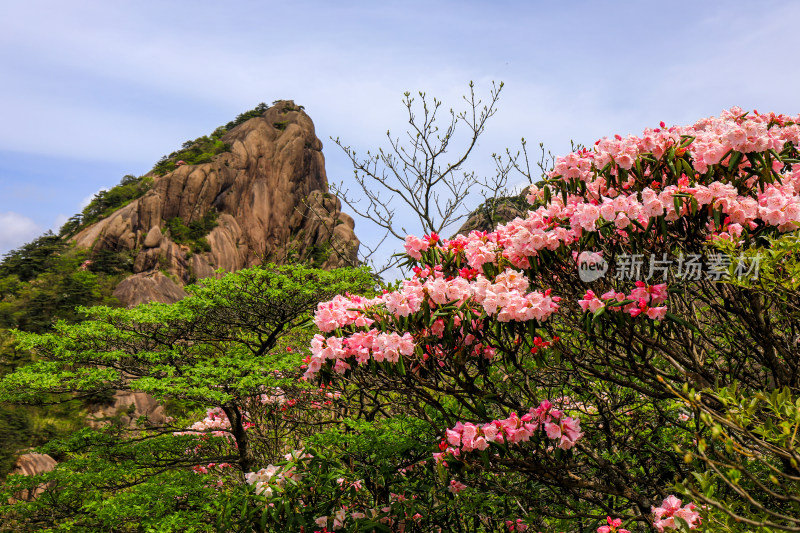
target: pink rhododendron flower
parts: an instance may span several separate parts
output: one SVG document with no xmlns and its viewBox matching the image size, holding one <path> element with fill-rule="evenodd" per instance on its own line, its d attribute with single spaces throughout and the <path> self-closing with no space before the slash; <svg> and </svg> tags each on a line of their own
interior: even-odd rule
<svg viewBox="0 0 800 533">
<path fill-rule="evenodd" d="M 556 446 L 566 450 L 571 449 L 583 435 L 578 418 L 564 417 L 561 411 L 554 409 L 551 403 L 546 400 L 521 417 L 512 412 L 508 418 L 479 425 L 471 423 L 458 423 L 452 428 L 445 431 L 446 439 L 440 446 L 443 452 L 458 455 L 459 451 L 467 452 L 487 449 L 492 442 L 517 444 L 527 442 L 535 432 L 543 431 L 548 438 L 558 441 Z"/>
<path fill-rule="evenodd" d="M 675 529 L 679 528 L 674 518 L 679 518 L 687 522 L 690 529 L 695 529 L 701 524 L 701 518 L 696 506 L 691 503 L 681 507 L 682 501 L 673 495 L 671 495 L 664 499 L 660 507 L 653 507 L 652 511 L 654 515 L 654 526 L 659 532 L 663 532 L 665 528 Z"/>
<path fill-rule="evenodd" d="M 584 311 L 592 312 L 593 313 L 605 306 L 605 303 L 597 297 L 593 291 L 588 290 L 584 296 L 584 298 L 578 301 L 579 304 Z"/>
<path fill-rule="evenodd" d="M 421 252 L 427 251 L 430 245 L 429 241 L 410 235 L 408 235 L 405 240 L 404 247 L 408 255 L 416 259 L 421 259 Z"/>
<path fill-rule="evenodd" d="M 451 480 L 448 489 L 451 493 L 457 493 L 462 491 L 467 488 L 467 485 L 466 485 L 455 480 Z"/>
<path fill-rule="evenodd" d="M 505 524 L 509 532 L 523 532 L 528 529 L 528 525 L 523 523 L 522 519 L 518 519 L 514 521 L 512 520 L 505 520 Z"/>
<path fill-rule="evenodd" d="M 597 533 L 630 533 L 627 529 L 619 528 L 622 524 L 622 520 L 618 518 L 617 519 L 613 519 L 608 515 L 607 520 L 608 525 L 599 527 L 597 530 Z"/>
</svg>

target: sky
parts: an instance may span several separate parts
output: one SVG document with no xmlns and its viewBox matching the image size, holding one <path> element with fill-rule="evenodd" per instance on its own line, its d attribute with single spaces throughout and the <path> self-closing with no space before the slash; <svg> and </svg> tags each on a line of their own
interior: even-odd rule
<svg viewBox="0 0 800 533">
<path fill-rule="evenodd" d="M 261 102 L 290 99 L 305 107 L 323 144 L 329 181 L 352 186 L 352 164 L 330 138 L 338 138 L 360 153 L 387 146 L 386 131 L 401 135 L 407 125 L 402 99 L 405 91 L 422 91 L 443 101 L 443 107 L 459 109 L 470 80 L 485 99 L 493 81 L 505 84 L 495 113 L 466 167 L 484 175 L 492 172 L 491 153 L 517 150 L 523 136 L 533 148 L 541 142 L 554 154 L 568 154 L 571 141 L 589 145 L 607 135 L 636 133 L 659 124 L 689 124 L 732 107 L 798 114 L 800 71 L 793 67 L 798 50 L 796 21 L 800 19 L 799 1 L 735 1 L 607 2 L 471 1 L 246 1 L 117 1 L 2 0 L 3 16 L 0 20 L 0 254 L 22 245 L 80 211 L 98 190 L 116 185 L 125 174 L 144 175 L 161 156 L 177 149 L 184 141 L 204 135 Z M 357 218 L 356 233 L 364 243 L 375 245 L 381 236 L 376 227 Z M 390 254 L 398 241 L 384 245 Z"/>
</svg>

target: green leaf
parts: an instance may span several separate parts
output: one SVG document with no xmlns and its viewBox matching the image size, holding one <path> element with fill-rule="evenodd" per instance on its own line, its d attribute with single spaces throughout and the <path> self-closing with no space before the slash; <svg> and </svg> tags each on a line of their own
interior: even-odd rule
<svg viewBox="0 0 800 533">
<path fill-rule="evenodd" d="M 670 319 L 670 320 L 699 333 L 699 329 L 694 325 L 679 317 L 669 312 L 666 312 L 666 318 Z"/>
</svg>

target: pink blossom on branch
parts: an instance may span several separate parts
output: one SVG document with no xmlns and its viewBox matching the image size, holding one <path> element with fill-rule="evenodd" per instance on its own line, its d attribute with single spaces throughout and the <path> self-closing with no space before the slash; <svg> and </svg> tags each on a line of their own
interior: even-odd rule
<svg viewBox="0 0 800 533">
<path fill-rule="evenodd" d="M 501 420 L 494 420 L 485 424 L 459 423 L 444 432 L 446 439 L 440 447 L 446 453 L 457 455 L 461 453 L 487 449 L 491 443 L 500 443 L 517 444 L 528 441 L 537 431 L 544 431 L 549 439 L 556 441 L 555 446 L 565 450 L 571 449 L 583 435 L 579 419 L 566 416 L 559 410 L 553 408 L 552 404 L 545 400 L 537 408 L 533 408 L 521 417 L 512 412 L 508 418 Z"/>
<path fill-rule="evenodd" d="M 649 285 L 637 280 L 636 287 L 628 295 L 611 291 L 605 293 L 599 297 L 592 290 L 587 290 L 583 298 L 577 302 L 583 311 L 593 313 L 601 309 L 606 309 L 612 311 L 619 311 L 627 313 L 632 317 L 636 317 L 642 315 L 654 320 L 662 320 L 666 317 L 667 307 L 657 305 L 665 302 L 668 297 L 666 284 Z M 623 305 L 618 305 L 626 301 L 630 303 Z"/>
<path fill-rule="evenodd" d="M 701 518 L 693 502 L 681 507 L 682 501 L 673 495 L 671 495 L 664 499 L 660 507 L 653 507 L 652 511 L 654 515 L 654 526 L 659 532 L 663 532 L 665 528 L 674 529 L 680 528 L 675 519 L 678 518 L 684 520 L 688 525 L 690 529 L 696 529 L 701 523 Z"/>
<path fill-rule="evenodd" d="M 597 533 L 630 533 L 628 530 L 620 527 L 622 524 L 622 520 L 618 518 L 614 519 L 607 515 L 607 521 L 608 525 L 602 526 L 597 529 Z"/>
</svg>

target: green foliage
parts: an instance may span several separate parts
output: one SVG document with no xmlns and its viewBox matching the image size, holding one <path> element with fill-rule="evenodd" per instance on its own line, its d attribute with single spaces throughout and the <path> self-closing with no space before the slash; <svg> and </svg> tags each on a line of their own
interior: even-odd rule
<svg viewBox="0 0 800 533">
<path fill-rule="evenodd" d="M 270 373 L 286 363 L 264 357 L 281 337 L 310 322 L 309 313 L 321 298 L 331 297 L 339 292 L 368 287 L 371 282 L 367 271 L 344 269 L 330 272 L 298 267 L 267 265 L 230 274 L 220 279 L 206 279 L 199 285 L 187 287 L 190 296 L 172 305 L 152 303 L 131 310 L 102 306 L 80 309 L 87 319 L 79 323 L 59 322 L 51 333 L 16 332 L 19 346 L 49 360 L 15 371 L 0 382 L 0 399 L 7 401 L 35 400 L 41 393 L 92 390 L 111 384 L 148 392 L 162 398 L 180 398 L 212 403 L 228 402 L 238 393 L 247 393 L 263 385 L 274 384 Z"/>
<path fill-rule="evenodd" d="M 230 146 L 222 141 L 220 137 L 226 132 L 218 128 L 211 136 L 203 136 L 198 138 L 193 141 L 186 141 L 181 149 L 161 158 L 152 169 L 152 173 L 159 176 L 163 175 L 176 169 L 180 164 L 195 165 L 210 162 L 215 155 L 230 151 Z"/>
<path fill-rule="evenodd" d="M 102 190 L 96 194 L 90 203 L 82 212 L 80 216 L 80 227 L 84 227 L 110 215 L 110 214 L 134 200 L 139 198 L 151 189 L 153 184 L 153 178 L 149 176 L 141 176 L 125 175 L 119 184 L 108 190 Z M 75 233 L 74 222 L 69 222 L 62 227 L 60 233 L 66 237 Z"/>
<path fill-rule="evenodd" d="M 91 262 L 87 265 L 87 269 L 91 272 L 98 274 L 104 274 L 112 276 L 120 274 L 128 274 L 133 272 L 134 255 L 133 251 L 118 251 L 106 249 L 91 251 L 90 260 Z"/>
<path fill-rule="evenodd" d="M 21 281 L 26 282 L 34 278 L 39 274 L 51 269 L 58 260 L 59 256 L 68 248 L 68 244 L 60 237 L 49 231 L 35 240 L 5 254 L 0 265 L 0 277 L 16 276 Z"/>
<path fill-rule="evenodd" d="M 186 224 L 181 217 L 174 217 L 167 222 L 166 227 L 170 234 L 171 239 L 178 244 L 190 244 L 194 253 L 210 251 L 210 246 L 204 237 L 217 225 L 218 212 L 213 208 L 201 218 L 190 222 Z"/>
<path fill-rule="evenodd" d="M 14 262 L 4 263 L 9 273 L 0 279 L 0 327 L 36 332 L 43 332 L 50 328 L 54 320 L 73 322 L 79 318 L 75 307 L 93 305 L 101 303 L 116 303 L 110 293 L 121 274 L 128 271 L 129 260 L 125 254 L 100 254 L 96 272 L 92 270 L 93 264 L 86 264 L 86 251 L 71 248 L 57 237 L 47 235 L 48 248 L 36 250 L 32 255 L 41 266 L 34 268 L 35 261 L 18 268 Z M 60 252 L 52 252 L 50 246 Z"/>
<path fill-rule="evenodd" d="M 95 263 L 86 264 L 86 252 L 69 247 L 60 237 L 49 234 L 9 254 L 9 260 L 1 264 L 4 275 L 0 277 L 0 377 L 32 361 L 30 353 L 14 344 L 11 329 L 45 333 L 59 320 L 72 324 L 81 318 L 75 307 L 104 303 L 111 305 L 117 303 L 111 293 L 120 276 L 129 269 L 129 256 L 112 252 L 95 255 Z M 84 424 L 85 410 L 79 401 L 66 404 L 44 405 L 27 407 L 0 405 L 0 479 L 5 478 L 19 450 L 42 445 L 51 439 L 74 431 Z"/>
<path fill-rule="evenodd" d="M 85 430 L 76 433 L 67 441 L 57 441 L 42 450 L 56 456 L 62 455 L 66 450 L 80 449 L 81 453 L 71 454 L 52 471 L 39 476 L 9 476 L 0 496 L 4 501 L 26 491 L 49 484 L 58 490 L 47 490 L 35 500 L 0 509 L 1 521 L 0 531 L 125 531 L 214 531 L 211 520 L 215 500 L 225 491 L 208 483 L 208 477 L 175 466 L 192 464 L 193 458 L 185 452 L 194 445 L 195 437 L 179 437 L 168 434 L 141 440 L 127 439 L 118 431 L 110 428 L 101 431 Z"/>
<path fill-rule="evenodd" d="M 327 261 L 330 256 L 331 251 L 330 246 L 314 244 L 306 250 L 305 257 L 306 261 L 308 261 L 311 266 L 320 267 Z"/>
<path fill-rule="evenodd" d="M 16 458 L 18 450 L 25 448 L 29 446 L 30 422 L 27 413 L 17 408 L 13 408 L 5 405 L 0 405 L 0 441 L 3 445 L 0 449 L 0 480 L 4 479 L 6 475 L 11 469 Z"/>
<path fill-rule="evenodd" d="M 221 140 L 225 133 L 242 123 L 253 118 L 263 115 L 267 108 L 266 104 L 261 103 L 253 109 L 240 114 L 234 120 L 229 122 L 224 126 L 219 127 L 210 135 L 187 141 L 182 145 L 181 149 L 164 156 L 156 163 L 151 172 L 159 176 L 163 175 L 176 169 L 181 161 L 188 165 L 193 165 L 210 162 L 215 155 L 230 151 L 230 146 Z"/>
<path fill-rule="evenodd" d="M 785 530 L 797 525 L 800 510 L 800 449 L 797 444 L 800 431 L 800 395 L 790 386 L 756 389 L 748 386 L 743 379 L 717 383 L 704 387 L 670 387 L 671 392 L 681 399 L 696 421 L 693 442 L 675 447 L 692 467 L 692 475 L 677 486 L 684 494 L 714 511 L 713 520 L 718 531 L 737 531 L 741 522 L 753 523 L 755 531 Z M 796 323 L 798 316 L 796 299 L 800 285 L 800 234 L 796 232 L 765 239 L 767 246 L 748 250 L 744 255 L 759 266 L 758 278 L 732 276 L 725 282 L 727 286 L 747 289 L 762 298 L 769 296 L 773 332 L 797 343 L 796 331 L 783 325 Z M 736 251 L 731 243 L 719 242 L 714 245 L 720 252 L 731 254 Z M 780 376 L 781 367 L 776 364 L 775 375 Z"/>
<path fill-rule="evenodd" d="M 698 391 L 687 387 L 676 393 L 694 413 L 698 421 L 695 435 L 696 445 L 678 448 L 685 456 L 685 461 L 695 466 L 692 476 L 677 486 L 683 493 L 715 510 L 722 511 L 715 520 L 728 525 L 746 520 L 762 526 L 764 531 L 788 529 L 800 514 L 800 502 L 797 497 L 800 492 L 800 451 L 797 444 L 797 437 L 800 426 L 800 400 L 788 387 L 770 392 L 749 393 L 737 384 Z M 722 410 L 710 410 L 708 404 L 723 405 Z"/>
<path fill-rule="evenodd" d="M 267 111 L 268 107 L 265 103 L 261 102 L 254 109 L 244 112 L 238 115 L 234 120 L 227 123 L 224 127 L 226 131 L 228 131 L 252 118 L 260 117 Z"/>
<path fill-rule="evenodd" d="M 40 480 L 15 478 L 6 485 L 7 496 L 41 481 L 58 481 L 58 490 L 49 491 L 37 500 L 0 510 L 2 516 L 20 530 L 49 519 L 48 527 L 82 530 L 112 529 L 125 531 L 134 516 L 158 498 L 166 501 L 154 505 L 147 520 L 157 530 L 170 531 L 177 513 L 198 530 L 211 529 L 208 521 L 226 508 L 225 491 L 211 497 L 208 479 L 187 470 L 192 465 L 224 462 L 233 464 L 245 472 L 254 469 L 255 451 L 275 458 L 283 449 L 269 444 L 270 433 L 246 435 L 242 413 L 249 411 L 255 421 L 260 403 L 252 403 L 264 390 L 296 390 L 299 347 L 310 341 L 305 331 L 316 303 L 340 292 L 370 289 L 373 281 L 368 271 L 345 269 L 330 272 L 301 267 L 268 265 L 226 275 L 188 288 L 189 297 L 170 305 L 153 303 L 130 309 L 99 307 L 81 309 L 87 319 L 75 325 L 60 321 L 52 332 L 39 334 L 16 332 L 18 348 L 33 352 L 38 360 L 15 370 L 0 380 L 0 401 L 24 404 L 63 400 L 63 394 L 98 394 L 109 389 L 136 390 L 186 406 L 196 405 L 221 407 L 230 417 L 236 445 L 224 438 L 200 441 L 193 434 L 177 437 L 171 434 L 189 424 L 184 418 L 165 428 L 142 429 L 134 436 L 112 425 L 101 431 L 82 430 L 68 439 L 54 442 L 42 451 L 64 456 L 65 461 L 52 473 L 45 474 Z M 267 418 L 283 424 L 283 418 L 266 413 Z M 184 500 L 171 497 L 183 493 Z"/>
</svg>

